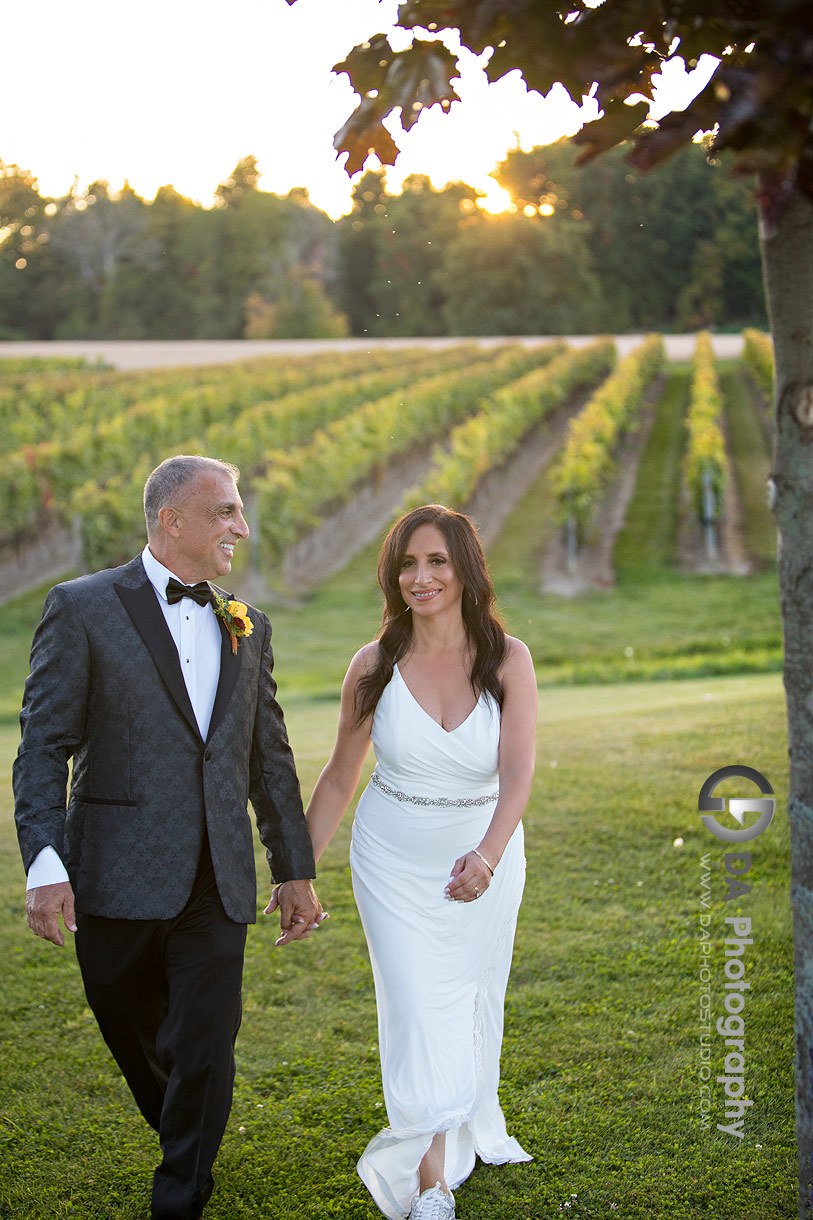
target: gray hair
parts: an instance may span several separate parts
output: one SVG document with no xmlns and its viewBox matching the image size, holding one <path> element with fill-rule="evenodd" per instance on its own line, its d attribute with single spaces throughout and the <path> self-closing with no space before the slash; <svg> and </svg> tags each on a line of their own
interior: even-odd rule
<svg viewBox="0 0 813 1220">
<path fill-rule="evenodd" d="M 240 474 L 239 468 L 229 463 L 200 455 L 176 455 L 163 461 L 149 476 L 145 484 L 143 500 L 148 535 L 156 531 L 159 524 L 159 514 L 162 509 L 177 499 L 179 492 L 196 477 L 205 471 L 215 471 L 228 474 L 237 484 Z"/>
</svg>

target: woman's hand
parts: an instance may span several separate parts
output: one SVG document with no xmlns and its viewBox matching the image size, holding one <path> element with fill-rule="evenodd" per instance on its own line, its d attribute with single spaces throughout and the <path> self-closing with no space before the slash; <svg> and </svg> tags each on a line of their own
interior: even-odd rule
<svg viewBox="0 0 813 1220">
<path fill-rule="evenodd" d="M 491 882 L 491 874 L 488 867 L 479 855 L 473 850 L 456 860 L 452 868 L 450 880 L 444 891 L 449 900 L 461 902 L 475 901 L 485 893 Z"/>
</svg>

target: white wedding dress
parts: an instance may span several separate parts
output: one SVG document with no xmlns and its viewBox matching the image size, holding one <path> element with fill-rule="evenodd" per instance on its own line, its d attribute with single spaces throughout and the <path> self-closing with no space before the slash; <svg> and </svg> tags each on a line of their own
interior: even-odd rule
<svg viewBox="0 0 813 1220">
<path fill-rule="evenodd" d="M 477 1155 L 489 1164 L 532 1160 L 507 1132 L 498 1094 L 504 999 L 525 872 L 521 823 L 512 837 L 487 891 L 473 903 L 452 902 L 443 896 L 454 861 L 479 843 L 493 815 L 498 784 L 499 708 L 491 696 L 484 693 L 465 722 L 448 733 L 417 703 L 396 667 L 376 709 L 371 735 L 378 765 L 356 809 L 350 857 L 355 895 L 369 948 L 376 989 L 382 1078 L 389 1126 L 372 1139 L 360 1159 L 357 1170 L 381 1212 L 392 1220 L 403 1220 L 418 1189 L 418 1167 L 435 1133 L 447 1131 L 445 1177 L 452 1190 L 470 1175 Z"/>
</svg>

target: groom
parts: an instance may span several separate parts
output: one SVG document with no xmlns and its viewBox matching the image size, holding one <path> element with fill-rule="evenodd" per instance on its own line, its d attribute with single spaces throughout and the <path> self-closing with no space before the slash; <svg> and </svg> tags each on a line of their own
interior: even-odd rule
<svg viewBox="0 0 813 1220">
<path fill-rule="evenodd" d="M 164 462 L 148 477 L 144 493 L 148 546 L 127 565 L 57 585 L 49 594 L 34 640 L 21 717 L 22 739 L 14 770 L 17 828 L 28 880 L 27 919 L 35 934 L 63 946 L 58 915 L 73 933 L 87 998 L 104 1036 L 145 1118 L 159 1132 L 163 1156 L 153 1180 L 152 1220 L 191 1220 L 200 1216 L 214 1186 L 211 1170 L 230 1110 L 234 1075 L 233 1047 L 241 1016 L 241 982 L 246 925 L 255 921 L 256 888 L 252 829 L 246 806 L 250 798 L 278 891 L 282 944 L 308 937 L 324 916 L 309 879 L 316 875 L 294 764 L 272 674 L 271 628 L 265 614 L 235 602 L 216 585 L 229 574 L 235 546 L 249 534 L 237 488 L 238 469 L 207 457 L 178 455 Z M 66 808 L 68 761 L 74 766 Z"/>
</svg>

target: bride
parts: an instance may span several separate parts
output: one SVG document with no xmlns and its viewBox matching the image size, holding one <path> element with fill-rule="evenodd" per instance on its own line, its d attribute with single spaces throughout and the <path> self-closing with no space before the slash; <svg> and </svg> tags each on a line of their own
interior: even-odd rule
<svg viewBox="0 0 813 1220">
<path fill-rule="evenodd" d="M 350 857 L 355 895 L 369 948 L 376 990 L 382 1075 L 389 1127 L 370 1140 L 357 1169 L 381 1213 L 394 1220 L 455 1220 L 453 1189 L 471 1174 L 476 1156 L 491 1164 L 531 1160 L 507 1130 L 497 1096 L 505 994 L 525 868 L 521 822 L 533 775 L 537 687 L 530 654 L 522 642 L 506 635 L 493 610 L 494 594 L 479 539 L 468 516 L 431 504 L 407 513 L 390 531 L 380 555 L 378 573 L 385 600 L 383 632 L 354 656 L 344 680 L 337 741 L 305 812 L 316 858 L 325 850 L 353 796 L 372 739 L 377 765 L 356 809 Z"/>
</svg>

